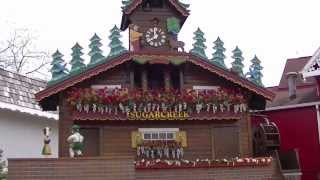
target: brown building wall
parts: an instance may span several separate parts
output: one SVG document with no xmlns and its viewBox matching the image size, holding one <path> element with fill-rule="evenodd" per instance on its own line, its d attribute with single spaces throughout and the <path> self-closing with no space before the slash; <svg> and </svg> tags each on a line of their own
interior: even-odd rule
<svg viewBox="0 0 320 180">
<path fill-rule="evenodd" d="M 209 158 L 221 158 L 234 157 L 239 155 L 244 156 L 250 154 L 251 150 L 248 146 L 248 128 L 244 126 L 248 123 L 241 123 L 242 121 L 246 122 L 246 120 L 237 121 L 229 120 L 224 123 L 221 120 L 219 123 L 210 121 L 179 122 L 159 122 L 151 121 L 144 123 L 127 124 L 123 123 L 114 125 L 104 125 L 102 129 L 101 142 L 101 155 L 109 157 L 126 156 L 135 156 L 136 151 L 131 146 L 131 132 L 138 131 L 138 128 L 178 128 L 182 131 L 186 131 L 187 135 L 187 142 L 188 146 L 185 150 L 185 159 Z"/>
<path fill-rule="evenodd" d="M 164 125 L 148 125 L 144 124 L 140 125 L 133 125 L 129 127 L 115 127 L 117 126 L 112 127 L 108 126 L 104 127 L 103 136 L 104 141 L 103 146 L 103 155 L 108 156 L 117 156 L 130 155 L 135 156 L 135 150 L 131 146 L 131 132 L 136 131 L 140 128 L 180 128 L 180 130 L 188 132 L 187 133 L 188 146 L 185 150 L 185 159 L 208 158 L 212 158 L 211 137 L 210 126 L 206 125 L 174 125 L 170 124 Z"/>
<path fill-rule="evenodd" d="M 264 167 L 247 167 L 225 168 L 219 168 L 181 169 L 146 170 L 135 170 L 133 160 L 129 157 L 123 157 L 119 158 L 92 158 L 70 159 L 9 159 L 9 174 L 8 179 L 11 180 L 86 180 L 149 180 L 217 180 L 281 180 L 283 179 L 280 174 L 277 166 L 275 162 L 271 165 Z"/>
<path fill-rule="evenodd" d="M 135 176 L 135 171 L 133 161 L 130 157 L 113 158 L 113 159 L 101 157 L 101 158 L 64 159 L 25 159 L 9 160 L 9 169 L 8 179 L 11 180 L 116 180 L 133 180 Z"/>
<path fill-rule="evenodd" d="M 220 158 L 241 156 L 242 157 L 252 156 L 251 130 L 248 115 L 244 115 L 242 120 L 208 121 L 197 121 L 189 122 L 185 121 L 177 122 L 157 122 L 153 121 L 132 123 L 126 122 L 106 124 L 91 125 L 81 121 L 80 125 L 85 128 L 90 126 L 91 130 L 87 129 L 84 133 L 86 142 L 91 142 L 86 145 L 86 151 L 91 153 L 84 153 L 89 156 L 106 156 L 106 157 L 131 156 L 135 156 L 135 150 L 131 146 L 131 132 L 136 131 L 140 128 L 180 128 L 181 131 L 187 131 L 187 140 L 188 146 L 185 150 L 185 159 L 208 158 Z M 67 138 L 70 134 L 70 129 L 73 123 L 67 113 L 61 113 L 65 119 L 59 121 L 60 126 L 59 133 L 59 157 L 69 157 Z M 92 132 L 94 137 L 90 137 L 90 131 Z M 99 141 L 95 139 L 99 137 Z M 93 143 L 93 139 L 96 144 Z"/>
<path fill-rule="evenodd" d="M 91 80 L 89 81 L 91 82 L 85 82 L 83 86 L 87 86 L 88 84 L 101 85 L 120 85 L 124 87 L 127 87 L 130 83 L 129 72 L 130 63 L 123 63 L 125 64 L 120 65 L 105 72 L 101 74 L 95 78 Z"/>
<path fill-rule="evenodd" d="M 196 65 L 190 63 L 186 63 L 184 67 L 184 84 L 186 88 L 191 88 L 194 86 L 216 86 L 231 87 L 232 85 L 231 83 L 212 73 Z"/>
<path fill-rule="evenodd" d="M 181 128 L 181 130 L 187 131 L 189 145 L 185 152 L 186 158 L 221 158 L 225 156 L 219 152 L 227 152 L 228 156 L 248 156 L 252 155 L 250 118 L 247 114 L 242 116 L 242 119 L 231 125 L 238 129 L 229 129 L 231 134 L 227 136 L 229 132 L 222 130 L 218 133 L 219 127 L 230 126 L 230 120 L 222 121 L 211 121 L 209 122 L 195 121 L 191 123 L 185 121 L 181 122 L 158 123 L 154 121 L 153 122 L 137 123 L 121 122 L 121 125 L 114 123 L 100 123 L 94 126 L 100 129 L 99 143 L 99 155 L 110 156 L 115 155 L 132 155 L 136 152 L 131 148 L 131 132 L 135 131 L 139 128 L 149 127 L 156 128 Z M 234 88 L 231 83 L 193 64 L 187 63 L 184 67 L 184 87 L 191 88 L 198 85 L 207 86 L 221 86 Z M 133 64 L 126 63 L 101 74 L 95 78 L 81 83 L 78 87 L 86 88 L 92 85 L 122 85 L 122 87 L 130 87 L 130 68 Z M 59 157 L 68 157 L 68 145 L 65 141 L 70 134 L 71 127 L 73 123 L 66 100 L 67 94 L 64 93 L 60 95 L 60 104 L 59 108 L 60 112 L 59 129 Z M 232 140 L 233 136 L 238 136 L 237 141 L 226 144 L 226 142 Z M 227 146 L 222 148 L 217 146 Z M 86 122 L 80 124 L 86 125 Z"/>
</svg>

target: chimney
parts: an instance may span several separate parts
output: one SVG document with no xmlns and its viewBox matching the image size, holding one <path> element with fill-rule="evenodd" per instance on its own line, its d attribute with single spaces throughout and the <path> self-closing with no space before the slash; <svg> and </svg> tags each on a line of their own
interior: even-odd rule
<svg viewBox="0 0 320 180">
<path fill-rule="evenodd" d="M 298 75 L 298 73 L 296 72 L 289 72 L 285 75 L 287 75 L 288 83 L 289 98 L 291 99 L 295 99 L 296 97 L 296 83 Z"/>
</svg>

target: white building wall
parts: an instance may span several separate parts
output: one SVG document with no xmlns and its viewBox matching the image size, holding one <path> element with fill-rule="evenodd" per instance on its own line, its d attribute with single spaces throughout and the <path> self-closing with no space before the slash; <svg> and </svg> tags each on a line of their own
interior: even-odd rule
<svg viewBox="0 0 320 180">
<path fill-rule="evenodd" d="M 51 146 L 53 155 L 49 157 L 58 157 L 58 121 L 41 117 L 29 115 L 25 113 L 15 112 L 7 110 L 0 109 L 0 149 L 4 149 L 4 154 L 3 154 L 5 158 L 38 158 L 43 157 L 41 153 L 43 145 L 43 134 L 42 129 L 45 127 L 51 127 L 52 131 L 51 134 Z"/>
</svg>

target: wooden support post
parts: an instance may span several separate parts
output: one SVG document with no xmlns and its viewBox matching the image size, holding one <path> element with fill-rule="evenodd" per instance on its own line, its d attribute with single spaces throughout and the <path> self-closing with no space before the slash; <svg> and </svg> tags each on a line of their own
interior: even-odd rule
<svg viewBox="0 0 320 180">
<path fill-rule="evenodd" d="M 135 80 L 134 82 L 135 78 L 134 69 L 131 68 L 129 74 L 130 84 L 130 88 L 132 91 L 135 87 Z"/>
<path fill-rule="evenodd" d="M 164 71 L 164 82 L 165 90 L 167 91 L 171 89 L 171 77 L 170 70 L 166 69 Z"/>
<path fill-rule="evenodd" d="M 148 89 L 148 75 L 146 69 L 143 69 L 141 74 L 143 74 L 141 76 L 142 80 L 141 78 L 142 85 L 142 89 L 143 91 L 147 91 Z"/>
<path fill-rule="evenodd" d="M 179 74 L 180 86 L 180 92 L 183 92 L 184 86 L 184 76 L 183 67 L 180 66 L 179 70 Z"/>
<path fill-rule="evenodd" d="M 67 143 L 67 139 L 68 137 L 71 133 L 71 129 L 73 124 L 73 120 L 71 118 L 71 114 L 68 107 L 68 104 L 65 97 L 65 93 L 61 93 L 59 96 L 59 126 L 58 124 L 59 130 L 59 157 L 69 157 L 69 144 Z"/>
</svg>

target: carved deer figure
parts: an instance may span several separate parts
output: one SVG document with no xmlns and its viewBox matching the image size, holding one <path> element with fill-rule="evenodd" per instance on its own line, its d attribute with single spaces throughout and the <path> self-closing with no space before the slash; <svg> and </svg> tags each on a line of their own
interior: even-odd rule
<svg viewBox="0 0 320 180">
<path fill-rule="evenodd" d="M 169 36 L 168 41 L 169 39 L 169 44 L 171 48 L 171 49 L 175 50 L 179 50 L 179 47 L 183 53 L 184 52 L 185 52 L 184 48 L 185 44 L 183 41 L 179 41 L 178 42 L 177 37 L 173 36 Z"/>
</svg>

